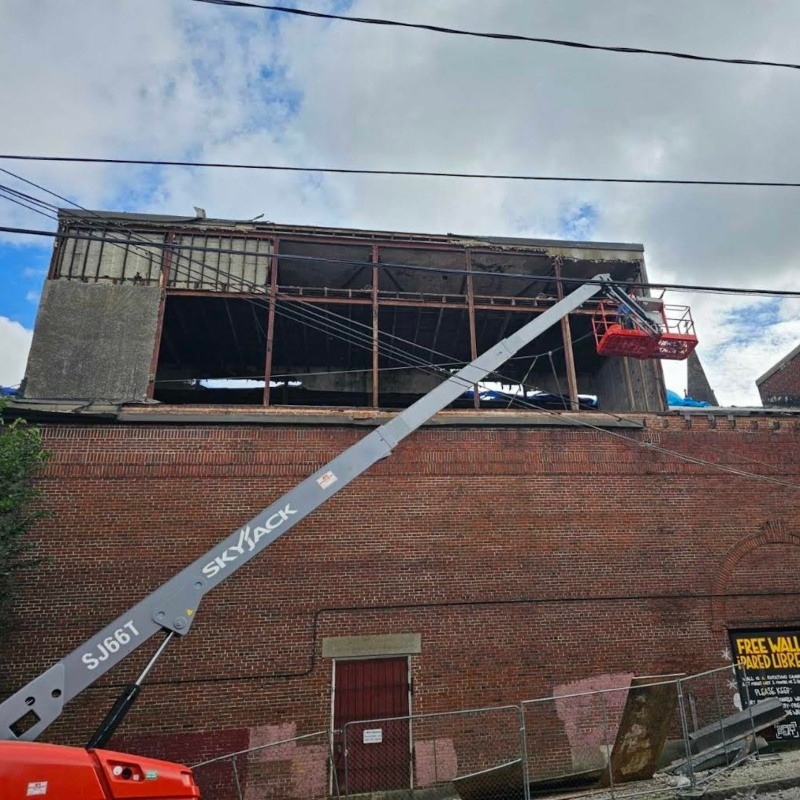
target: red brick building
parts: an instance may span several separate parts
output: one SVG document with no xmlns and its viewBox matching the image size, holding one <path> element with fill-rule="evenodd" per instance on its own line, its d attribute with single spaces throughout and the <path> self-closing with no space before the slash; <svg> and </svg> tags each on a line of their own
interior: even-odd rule
<svg viewBox="0 0 800 800">
<path fill-rule="evenodd" d="M 340 725 L 344 717 L 398 716 L 505 704 L 557 693 L 586 678 L 606 687 L 633 675 L 688 673 L 726 664 L 730 630 L 800 627 L 796 576 L 800 570 L 800 416 L 782 412 L 665 411 L 659 363 L 611 359 L 600 365 L 582 340 L 572 358 L 561 355 L 555 374 L 539 373 L 547 391 L 560 382 L 574 406 L 584 385 L 597 390 L 599 409 L 578 411 L 462 407 L 441 414 L 204 599 L 190 635 L 169 647 L 112 746 L 196 763 L 210 756 Z M 304 355 L 293 376 L 312 375 L 325 341 L 298 340 L 295 327 L 282 330 L 294 343 L 270 341 L 270 309 L 261 329 L 248 308 L 189 308 L 192 289 L 171 287 L 167 254 L 152 279 L 93 281 L 90 257 L 78 279 L 64 274 L 64 244 L 56 254 L 35 336 L 26 391 L 14 411 L 40 421 L 52 459 L 39 481 L 53 518 L 35 531 L 45 561 L 23 584 L 13 637 L 0 658 L 3 688 L 9 692 L 49 666 L 391 414 L 369 381 L 346 386 L 334 380 L 321 387 L 323 402 L 305 402 L 296 386 L 275 386 L 298 350 Z M 187 326 L 204 315 L 204 329 L 231 332 L 223 348 L 236 355 L 239 371 L 255 363 L 243 330 L 264 331 L 263 348 L 280 363 L 259 391 L 230 387 L 237 402 L 199 403 L 197 378 L 211 376 L 223 358 L 213 351 L 214 336 L 199 348 Z M 82 743 L 150 653 L 143 647 L 71 704 L 46 737 Z M 564 269 L 602 271 L 601 257 L 643 276 L 642 251 L 609 246 L 526 242 L 541 253 L 508 256 Z M 417 297 L 417 305 L 380 307 L 407 300 L 373 282 L 360 290 L 380 322 L 402 329 L 431 312 L 430 350 L 460 346 L 431 297 Z M 327 752 L 297 747 L 279 753 L 284 796 L 320 794 L 328 787 Z M 404 734 L 411 772 L 420 783 L 429 742 L 448 735 L 427 733 L 421 724 Z M 325 247 L 364 247 L 369 260 L 387 235 L 358 231 L 345 246 L 341 232 L 326 232 Z M 439 258 L 476 260 L 475 249 L 499 247 L 474 240 L 439 243 Z M 477 338 L 491 338 L 476 300 L 465 295 L 463 309 Z M 525 314 L 558 293 L 556 273 L 549 284 L 529 290 Z M 410 379 L 385 391 L 390 403 L 425 390 Z M 324 359 L 354 373 L 362 365 L 332 345 Z M 566 347 L 587 332 L 578 313 L 560 334 Z M 550 745 L 570 750 L 568 731 L 553 717 Z M 360 679 L 368 685 L 347 709 L 338 704 Z M 362 398 L 361 407 L 332 403 L 337 391 Z M 86 310 L 79 325 L 66 319 L 70 303 Z M 339 287 L 305 287 L 311 297 L 347 290 Z M 536 375 L 535 352 L 515 370 Z M 510 318 L 511 294 L 492 301 Z M 163 223 L 158 235 L 175 236 L 175 222 Z M 159 370 L 174 384 L 159 390 Z M 67 353 L 54 347 L 72 335 Z M 91 397 L 93 379 L 103 386 Z"/>
<path fill-rule="evenodd" d="M 755 381 L 763 404 L 770 407 L 783 407 L 800 408 L 800 344 Z"/>
</svg>

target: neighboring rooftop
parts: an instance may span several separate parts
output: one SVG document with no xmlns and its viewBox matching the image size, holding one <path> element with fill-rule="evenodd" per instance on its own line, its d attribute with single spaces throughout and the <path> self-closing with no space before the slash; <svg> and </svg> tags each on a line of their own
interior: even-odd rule
<svg viewBox="0 0 800 800">
<path fill-rule="evenodd" d="M 764 406 L 791 407 L 800 408 L 800 344 L 774 365 L 755 381 Z"/>
</svg>

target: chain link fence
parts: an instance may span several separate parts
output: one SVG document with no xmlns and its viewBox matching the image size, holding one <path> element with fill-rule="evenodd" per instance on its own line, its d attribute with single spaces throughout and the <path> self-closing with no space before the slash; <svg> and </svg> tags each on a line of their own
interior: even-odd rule
<svg viewBox="0 0 800 800">
<path fill-rule="evenodd" d="M 195 778 L 201 789 L 202 797 L 214 800 L 319 800 L 339 796 L 336 774 L 329 766 L 334 763 L 334 733 L 323 731 L 268 743 L 215 758 L 192 766 Z"/>
<path fill-rule="evenodd" d="M 319 800 L 330 797 L 350 798 L 377 792 L 391 792 L 393 800 L 424 796 L 444 800 L 530 800 L 540 795 L 567 792 L 571 798 L 590 795 L 596 800 L 619 800 L 642 796 L 672 798 L 681 793 L 702 792 L 714 778 L 751 756 L 760 757 L 760 732 L 786 724 L 776 688 L 748 676 L 743 667 L 732 665 L 687 677 L 635 678 L 628 685 L 533 699 L 515 705 L 349 722 L 341 730 L 320 732 L 269 743 L 198 764 L 193 769 L 204 796 L 216 800 Z"/>
<path fill-rule="evenodd" d="M 763 741 L 758 734 L 765 727 L 772 727 L 771 716 L 765 719 L 758 716 L 757 698 L 752 695 L 746 670 L 737 664 L 678 679 L 677 685 L 683 744 L 683 755 L 674 771 L 681 778 L 680 785 L 687 784 L 693 789 L 703 787 L 718 774 L 734 767 L 751 754 L 758 758 Z"/>
<path fill-rule="evenodd" d="M 526 733 L 528 774 L 534 788 L 544 790 L 549 787 L 558 787 L 568 791 L 600 785 L 606 771 L 617 728 L 625 700 L 625 690 L 613 690 L 593 691 L 529 700 L 522 703 Z"/>
<path fill-rule="evenodd" d="M 473 796 L 493 800 L 504 800 L 517 791 L 522 798 L 524 738 L 521 710 L 519 706 L 505 706 L 348 723 L 343 728 L 344 769 L 340 782 L 347 797 L 373 791 L 438 787 L 466 800 Z"/>
</svg>

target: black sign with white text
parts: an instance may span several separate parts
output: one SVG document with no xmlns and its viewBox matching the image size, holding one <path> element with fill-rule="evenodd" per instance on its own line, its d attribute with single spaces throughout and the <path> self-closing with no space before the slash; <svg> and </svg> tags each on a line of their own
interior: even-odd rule
<svg viewBox="0 0 800 800">
<path fill-rule="evenodd" d="M 741 665 L 740 680 L 744 685 L 740 686 L 743 707 L 769 698 L 780 698 L 789 716 L 775 727 L 775 734 L 777 739 L 800 739 L 800 629 L 776 630 L 734 631 L 730 633 L 733 660 Z"/>
</svg>

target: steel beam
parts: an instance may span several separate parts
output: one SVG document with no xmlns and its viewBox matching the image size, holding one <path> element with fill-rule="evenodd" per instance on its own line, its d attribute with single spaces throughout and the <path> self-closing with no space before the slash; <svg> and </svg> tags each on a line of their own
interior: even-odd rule
<svg viewBox="0 0 800 800">
<path fill-rule="evenodd" d="M 280 243 L 277 236 L 273 241 L 270 271 L 270 286 L 268 306 L 265 364 L 265 382 L 263 396 L 263 406 L 270 406 L 270 382 L 272 371 L 272 365 L 274 341 L 274 331 L 276 311 L 278 276 L 278 260 L 277 256 Z"/>
<path fill-rule="evenodd" d="M 379 306 L 378 302 L 379 260 L 379 249 L 377 245 L 373 245 L 371 250 L 372 272 L 371 292 L 372 314 L 372 371 L 371 394 L 371 404 L 373 408 L 379 408 Z"/>
<path fill-rule="evenodd" d="M 472 269 L 472 264 L 471 251 L 466 248 L 465 253 L 466 282 L 469 330 L 470 342 L 470 357 L 473 361 L 477 356 L 477 344 L 475 320 L 475 312 Z M 480 407 L 479 384 L 473 385 L 473 406 L 477 411 Z"/>
<path fill-rule="evenodd" d="M 580 407 L 578 398 L 577 381 L 571 332 L 569 320 L 569 313 L 561 318 L 561 325 L 564 348 L 570 407 L 572 411 L 578 411 Z M 557 294 L 559 301 L 563 299 L 564 294 L 562 279 L 561 258 L 554 258 L 553 262 L 557 281 Z"/>
<path fill-rule="evenodd" d="M 161 289 L 153 350 L 148 378 L 148 383 L 146 394 L 147 399 L 153 399 L 155 390 L 155 383 L 161 346 L 167 289 L 172 256 L 173 251 L 166 247 L 162 252 L 162 259 L 159 284 Z M 170 243 L 174 240 L 173 234 L 167 233 L 165 242 Z"/>
</svg>

